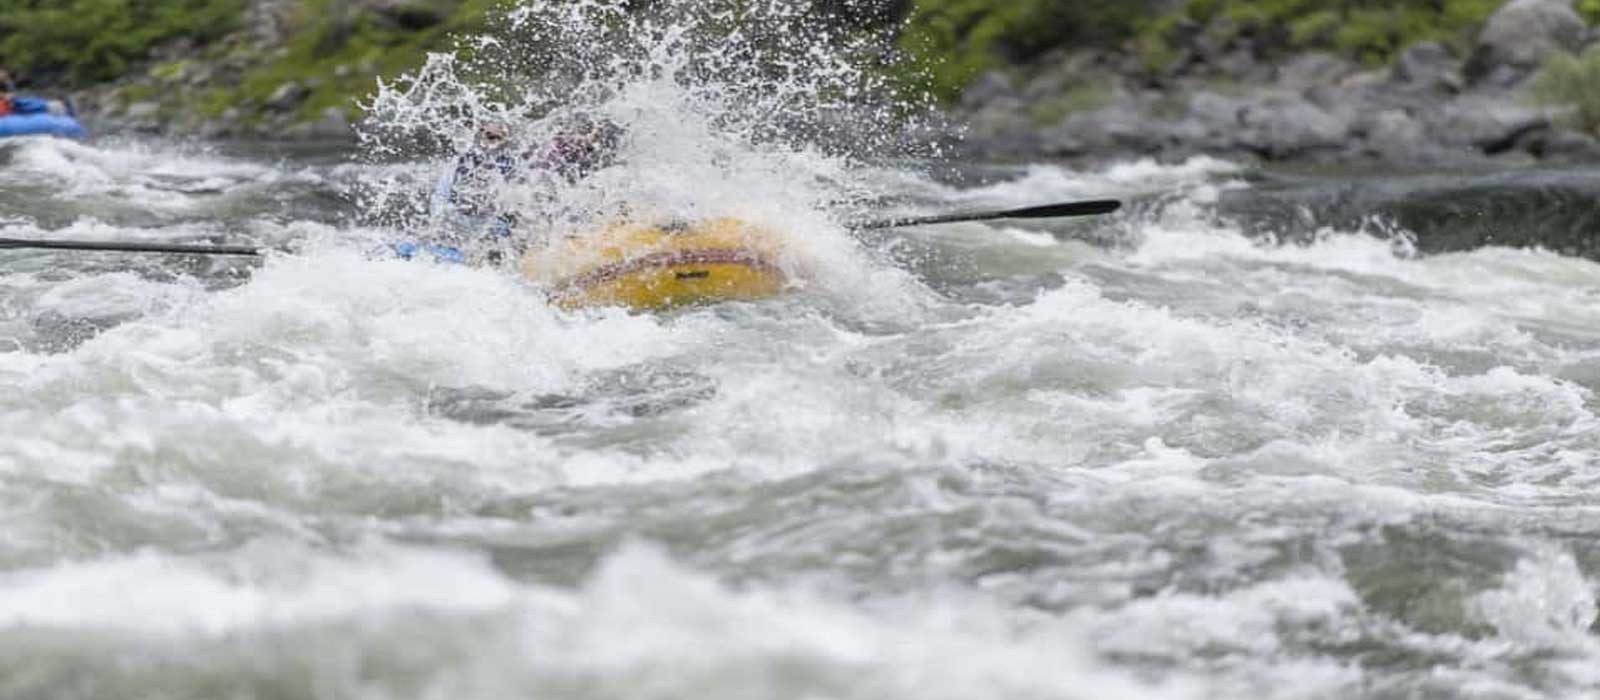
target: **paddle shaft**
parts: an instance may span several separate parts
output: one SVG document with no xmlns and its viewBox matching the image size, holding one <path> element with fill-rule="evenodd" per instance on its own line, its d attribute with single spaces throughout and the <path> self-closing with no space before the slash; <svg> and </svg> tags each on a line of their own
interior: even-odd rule
<svg viewBox="0 0 1600 700">
<path fill-rule="evenodd" d="M 259 256 L 263 253 L 257 248 L 243 246 L 170 244 L 97 241 L 77 241 L 0 238 L 0 249 L 41 249 L 110 252 L 155 253 L 245 256 Z"/>
<path fill-rule="evenodd" d="M 1035 219 L 1077 217 L 1108 214 L 1120 210 L 1122 203 L 1116 200 L 1094 200 L 1028 207 L 1016 209 L 901 218 L 862 223 L 852 226 L 858 230 L 869 230 L 948 223 L 975 222 L 1009 219 Z"/>
<path fill-rule="evenodd" d="M 974 212 L 929 216 L 897 218 L 857 224 L 852 227 L 858 230 L 875 230 L 900 227 L 965 222 L 977 222 L 1006 219 L 1035 219 L 1092 216 L 1112 213 L 1121 208 L 1122 202 L 1114 200 L 1091 200 L 995 211 Z M 37 249 L 112 252 L 185 254 L 239 256 L 261 256 L 262 250 L 248 246 L 202 245 L 92 241 L 49 240 L 0 238 L 0 249 Z"/>
</svg>

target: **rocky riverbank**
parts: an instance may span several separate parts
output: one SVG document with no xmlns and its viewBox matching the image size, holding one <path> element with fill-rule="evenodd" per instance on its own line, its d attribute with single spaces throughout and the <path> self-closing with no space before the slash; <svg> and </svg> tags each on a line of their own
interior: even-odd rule
<svg viewBox="0 0 1600 700">
<path fill-rule="evenodd" d="M 1275 37 L 1201 26 L 1178 27 L 1175 61 L 1157 71 L 1131 49 L 1059 51 L 1022 68 L 985 73 L 962 96 L 957 119 L 971 124 L 966 148 L 989 157 L 1021 159 L 1095 158 L 1139 154 L 1168 159 L 1204 154 L 1269 162 L 1436 167 L 1498 161 L 1600 162 L 1600 143 L 1569 106 L 1541 100 L 1535 95 L 1542 67 L 1554 57 L 1581 53 L 1600 38 L 1567 0 L 1509 0 L 1489 18 L 1465 52 L 1431 40 L 1408 46 L 1388 65 L 1372 67 L 1332 53 L 1317 51 L 1273 58 Z"/>
<path fill-rule="evenodd" d="M 369 94 L 379 78 L 392 78 L 420 65 L 429 51 L 451 50 L 456 36 L 482 31 L 494 0 L 244 0 L 233 30 L 217 40 L 203 43 L 180 40 L 157 46 L 142 65 L 117 79 L 74 90 L 72 97 L 98 132 L 128 132 L 216 138 L 353 141 L 353 125 L 362 118 L 361 98 Z"/>
<path fill-rule="evenodd" d="M 900 29 L 903 44 L 960 19 L 967 34 L 918 57 L 929 66 L 986 66 L 944 77 L 951 123 L 967 125 L 954 140 L 969 156 L 993 160 L 1098 159 L 1148 156 L 1170 160 L 1200 154 L 1263 162 L 1432 167 L 1491 162 L 1600 162 L 1595 116 L 1572 104 L 1584 98 L 1540 99 L 1535 89 L 1551 58 L 1581 55 L 1600 35 L 1572 0 L 1451 0 L 1437 9 L 1391 11 L 1418 11 L 1432 33 L 1395 30 L 1382 38 L 1391 44 L 1419 36 L 1435 37 L 1386 49 L 1319 38 L 1305 27 L 1328 26 L 1346 12 L 1360 12 L 1369 27 L 1384 8 L 1288 10 L 1225 0 L 1174 0 L 1112 10 L 1077 0 L 1053 0 L 1058 23 L 1113 12 L 1124 28 L 1111 39 L 1047 31 L 1036 17 L 1002 4 L 965 3 L 958 11 L 949 0 L 818 2 L 819 7 L 869 5 L 878 9 L 843 20 Z M 229 31 L 207 41 L 163 41 L 120 76 L 75 89 L 75 99 L 95 130 L 261 139 L 349 140 L 362 114 L 359 102 L 380 77 L 392 77 L 419 65 L 428 51 L 450 49 L 452 37 L 483 30 L 498 3 L 494 0 L 232 0 L 239 15 Z M 1569 94 L 1600 94 L 1600 52 L 1594 52 L 1594 85 L 1567 86 Z M 969 37 L 1025 32 L 1031 33 L 975 48 Z"/>
</svg>

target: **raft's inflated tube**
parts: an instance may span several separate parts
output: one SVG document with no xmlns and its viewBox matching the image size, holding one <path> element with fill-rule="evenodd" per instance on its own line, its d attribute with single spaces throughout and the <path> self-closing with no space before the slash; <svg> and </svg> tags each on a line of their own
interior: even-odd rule
<svg viewBox="0 0 1600 700">
<path fill-rule="evenodd" d="M 732 301 L 752 301 L 771 297 L 788 288 L 790 279 L 778 262 L 787 255 L 783 238 L 770 230 L 735 219 L 718 219 L 691 224 L 657 226 L 621 225 L 586 235 L 575 236 L 529 252 L 523 260 L 523 272 L 528 278 L 546 287 L 556 305 L 569 309 L 606 306 L 618 306 L 645 311 Z"/>
<path fill-rule="evenodd" d="M 42 114 L 16 114 L 0 117 L 0 138 L 35 135 L 48 135 L 67 138 L 79 139 L 87 137 L 87 132 L 78 120 L 70 116 L 40 113 Z"/>
</svg>

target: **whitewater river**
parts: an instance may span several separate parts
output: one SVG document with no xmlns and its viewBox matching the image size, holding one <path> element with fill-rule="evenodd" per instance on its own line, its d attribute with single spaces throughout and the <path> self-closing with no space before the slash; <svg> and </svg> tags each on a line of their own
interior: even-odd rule
<svg viewBox="0 0 1600 700">
<path fill-rule="evenodd" d="M 1577 256 L 1498 246 L 1424 256 L 1395 226 L 1325 226 L 1310 206 L 1247 222 L 1226 216 L 1231 202 L 1290 186 L 1343 193 L 1363 179 L 1280 181 L 1218 161 L 965 169 L 955 178 L 884 165 L 870 175 L 886 207 L 921 212 L 1122 196 L 1128 210 L 1100 221 L 913 229 L 856 240 L 833 229 L 811 281 L 778 300 L 653 315 L 552 310 L 539 290 L 503 271 L 399 261 L 369 252 L 398 233 L 361 221 L 362 183 L 434 164 L 366 165 L 341 153 L 40 141 L 0 145 L 0 236 L 266 244 L 267 261 L 0 250 L 0 698 L 1101 698 L 1600 697 L 1600 639 L 1593 634 L 1600 563 L 1600 265 Z M 1278 246 L 1244 235 L 1266 226 L 1297 244 Z M 1484 180 L 1454 202 L 1470 213 Z"/>
</svg>

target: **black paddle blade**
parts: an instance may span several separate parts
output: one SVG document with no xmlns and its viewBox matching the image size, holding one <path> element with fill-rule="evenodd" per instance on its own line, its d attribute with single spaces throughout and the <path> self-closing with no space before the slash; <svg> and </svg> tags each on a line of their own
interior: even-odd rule
<svg viewBox="0 0 1600 700">
<path fill-rule="evenodd" d="M 1122 208 L 1122 202 L 1115 200 L 1093 200 L 1053 204 L 1006 210 L 962 213 L 921 217 L 913 217 L 860 223 L 851 227 L 860 230 L 868 230 L 947 223 L 976 222 L 1006 219 L 1034 219 L 1078 217 L 1110 214 Z"/>
<path fill-rule="evenodd" d="M 1094 200 L 1047 205 L 1003 212 L 995 212 L 995 218 L 1029 219 L 1044 218 L 1062 218 L 1104 215 L 1116 212 L 1124 205 L 1119 200 Z"/>
<path fill-rule="evenodd" d="M 216 255 L 237 256 L 259 256 L 263 253 L 258 249 L 244 246 L 199 245 L 95 241 L 68 241 L 0 238 L 0 249 L 36 249 L 84 251 Z"/>
</svg>

